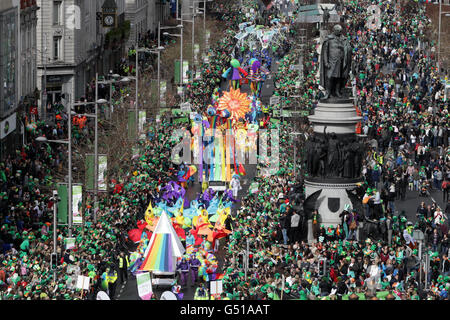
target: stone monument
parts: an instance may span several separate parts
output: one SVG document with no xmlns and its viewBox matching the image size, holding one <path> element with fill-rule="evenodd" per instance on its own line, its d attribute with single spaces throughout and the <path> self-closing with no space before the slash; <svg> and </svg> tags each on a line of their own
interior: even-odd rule
<svg viewBox="0 0 450 320">
<path fill-rule="evenodd" d="M 352 207 L 352 202 L 346 191 L 355 188 L 358 183 L 363 181 L 361 173 L 363 158 L 365 154 L 365 146 L 356 133 L 356 125 L 362 118 L 358 115 L 351 96 L 351 91 L 345 88 L 351 69 L 352 50 L 345 36 L 342 35 L 342 29 L 341 25 L 334 25 L 332 34 L 326 37 L 322 46 L 320 61 L 320 82 L 326 92 L 324 97 L 319 102 L 313 114 L 308 117 L 315 133 L 305 142 L 306 153 L 305 166 L 306 170 L 305 183 L 305 201 L 304 206 L 306 215 L 311 218 L 311 210 L 318 209 L 322 221 L 320 224 L 326 227 L 330 225 L 335 226 L 341 222 L 340 214 L 346 205 Z M 313 240 L 312 233 L 311 220 L 308 220 L 308 242 Z"/>
</svg>

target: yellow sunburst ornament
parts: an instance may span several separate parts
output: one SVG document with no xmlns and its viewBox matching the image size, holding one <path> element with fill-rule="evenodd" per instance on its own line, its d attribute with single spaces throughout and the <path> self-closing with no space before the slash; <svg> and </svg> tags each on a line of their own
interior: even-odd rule
<svg viewBox="0 0 450 320">
<path fill-rule="evenodd" d="M 226 110 L 229 112 L 232 121 L 237 121 L 242 118 L 244 118 L 246 113 L 250 112 L 250 101 L 246 93 L 240 92 L 240 89 L 236 89 L 230 88 L 230 92 L 224 92 L 223 96 L 219 99 L 219 103 L 217 109 L 221 113 Z"/>
</svg>

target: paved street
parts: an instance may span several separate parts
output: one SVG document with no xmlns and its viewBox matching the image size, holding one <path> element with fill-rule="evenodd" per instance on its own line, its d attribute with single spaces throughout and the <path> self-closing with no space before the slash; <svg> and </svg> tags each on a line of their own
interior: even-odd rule
<svg viewBox="0 0 450 320">
<path fill-rule="evenodd" d="M 121 300 L 138 300 L 139 298 L 137 289 L 136 278 L 130 274 L 128 281 L 126 283 L 118 285 L 116 299 Z M 238 194 L 238 200 L 248 193 L 248 189 L 252 181 L 256 174 L 256 165 L 252 164 L 245 164 L 246 176 L 241 177 L 241 184 L 242 188 Z M 271 68 L 271 74 L 270 79 L 267 79 L 262 89 L 261 99 L 264 104 L 268 104 L 273 93 L 274 87 L 273 77 L 277 70 L 278 64 L 273 61 Z M 197 182 L 197 173 L 196 176 L 196 182 L 187 189 L 187 197 L 189 201 L 194 200 L 201 191 L 201 184 Z M 181 289 L 185 300 L 193 300 L 196 287 L 189 285 Z M 172 289 L 169 287 L 154 288 L 155 295 L 159 297 L 164 291 Z M 218 272 L 220 272 L 221 262 L 224 253 L 221 249 L 216 255 L 219 261 L 219 268 Z M 232 210 L 232 214 L 235 215 L 236 210 L 240 208 L 241 202 L 234 203 Z M 241 88 L 241 91 L 250 94 L 250 90 L 249 85 L 244 84 Z M 228 82 L 222 82 L 221 89 L 226 91 L 228 88 Z"/>
</svg>

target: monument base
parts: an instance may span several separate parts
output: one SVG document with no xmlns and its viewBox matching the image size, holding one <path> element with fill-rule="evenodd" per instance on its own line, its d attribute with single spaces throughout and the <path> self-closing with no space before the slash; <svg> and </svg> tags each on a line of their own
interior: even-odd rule
<svg viewBox="0 0 450 320">
<path fill-rule="evenodd" d="M 316 207 L 320 215 L 321 219 L 320 225 L 324 225 L 325 228 L 331 225 L 334 227 L 341 223 L 341 219 L 339 215 L 344 209 L 347 204 L 352 209 L 353 207 L 350 199 L 347 194 L 346 190 L 350 190 L 356 187 L 357 183 L 362 182 L 362 179 L 356 179 L 349 183 L 317 182 L 305 179 L 305 197 L 308 198 L 309 196 L 317 191 L 321 190 L 320 195 L 316 202 Z M 312 223 L 310 219 L 308 222 L 308 242 L 311 243 L 314 239 L 312 233 Z"/>
</svg>

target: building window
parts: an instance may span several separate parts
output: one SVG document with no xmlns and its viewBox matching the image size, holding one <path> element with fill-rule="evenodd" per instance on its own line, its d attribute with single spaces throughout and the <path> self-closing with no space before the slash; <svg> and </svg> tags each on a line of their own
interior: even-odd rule
<svg viewBox="0 0 450 320">
<path fill-rule="evenodd" d="M 55 60 L 59 60 L 61 57 L 61 39 L 63 39 L 59 36 L 55 36 L 54 38 L 53 36 L 53 59 Z"/>
<path fill-rule="evenodd" d="M 53 4 L 53 25 L 60 25 L 61 23 L 61 17 L 62 1 L 54 1 Z"/>
<path fill-rule="evenodd" d="M 21 38 L 17 37 L 17 11 L 15 9 L 4 13 L 0 13 L 0 32 L 1 36 L 0 47 L 0 113 L 1 117 L 7 112 L 16 107 L 16 95 L 18 94 L 16 90 L 16 82 L 17 80 L 16 75 L 19 56 L 17 54 L 17 46 Z"/>
</svg>

